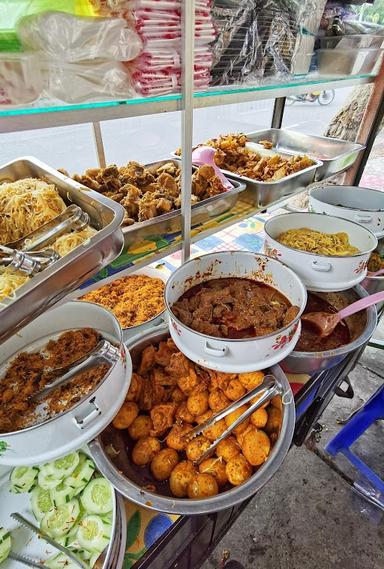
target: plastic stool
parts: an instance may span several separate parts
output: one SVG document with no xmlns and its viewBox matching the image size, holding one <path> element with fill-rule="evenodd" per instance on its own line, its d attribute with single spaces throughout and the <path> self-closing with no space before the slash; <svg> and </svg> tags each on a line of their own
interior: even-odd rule
<svg viewBox="0 0 384 569">
<path fill-rule="evenodd" d="M 384 419 L 384 384 L 348 422 L 340 431 L 328 444 L 325 449 L 331 456 L 335 456 L 341 452 L 355 467 L 378 491 L 384 495 L 384 481 L 367 466 L 363 461 L 350 451 L 350 446 L 377 420 Z"/>
</svg>

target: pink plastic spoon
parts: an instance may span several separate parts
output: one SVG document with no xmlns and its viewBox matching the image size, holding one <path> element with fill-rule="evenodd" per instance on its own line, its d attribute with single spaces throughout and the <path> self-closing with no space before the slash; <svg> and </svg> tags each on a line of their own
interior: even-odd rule
<svg viewBox="0 0 384 569">
<path fill-rule="evenodd" d="M 206 164 L 212 166 L 216 174 L 220 179 L 227 190 L 231 190 L 234 187 L 228 179 L 224 175 L 214 162 L 215 149 L 211 147 L 206 146 L 202 146 L 195 149 L 192 154 L 192 162 L 197 165 L 204 165 Z"/>
<path fill-rule="evenodd" d="M 379 276 L 384 274 L 384 268 L 383 268 L 379 270 L 374 272 L 369 272 L 368 270 L 367 276 L 370 277 L 374 277 Z"/>
<path fill-rule="evenodd" d="M 313 312 L 302 315 L 301 319 L 309 323 L 318 329 L 320 333 L 320 337 L 325 337 L 331 334 L 339 322 L 348 317 L 366 308 L 382 301 L 384 301 L 384 291 L 382 291 L 363 298 L 355 302 L 334 314 L 330 314 L 325 312 Z"/>
</svg>

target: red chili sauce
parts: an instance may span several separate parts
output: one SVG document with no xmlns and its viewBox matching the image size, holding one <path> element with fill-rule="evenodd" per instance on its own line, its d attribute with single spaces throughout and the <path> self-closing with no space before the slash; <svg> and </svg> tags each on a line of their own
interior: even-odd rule
<svg viewBox="0 0 384 569">
<path fill-rule="evenodd" d="M 309 352 L 318 352 L 335 349 L 348 344 L 351 340 L 351 338 L 348 326 L 343 321 L 339 323 L 331 334 L 327 337 L 321 338 L 318 331 L 309 323 L 302 321 L 302 329 L 300 337 L 294 351 Z M 303 313 L 316 312 L 336 313 L 338 311 L 325 300 L 314 294 L 309 293 L 306 307 Z"/>
<path fill-rule="evenodd" d="M 192 287 L 183 294 L 172 307 L 173 314 L 185 325 L 198 332 L 216 337 L 235 339 L 249 338 L 270 334 L 288 325 L 298 314 L 300 308 L 291 305 L 290 301 L 281 293 L 272 287 L 260 282 L 244 278 L 222 278 L 210 280 Z"/>
</svg>

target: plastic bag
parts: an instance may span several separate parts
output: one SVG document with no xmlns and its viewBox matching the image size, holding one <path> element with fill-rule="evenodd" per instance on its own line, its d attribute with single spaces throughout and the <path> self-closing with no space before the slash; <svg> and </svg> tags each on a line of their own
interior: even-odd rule
<svg viewBox="0 0 384 569">
<path fill-rule="evenodd" d="M 267 77 L 289 78 L 295 70 L 295 55 L 307 49 L 311 57 L 314 42 L 303 41 L 300 47 L 300 41 L 303 36 L 311 33 L 310 29 L 317 26 L 320 21 L 324 0 L 214 0 L 212 11 L 215 24 L 218 30 L 218 37 L 213 45 L 214 65 L 212 71 L 214 85 L 248 82 L 258 82 Z M 303 24 L 308 24 L 308 30 L 304 29 Z"/>
<path fill-rule="evenodd" d="M 128 26 L 126 20 L 119 18 L 96 18 L 78 17 L 60 12 L 47 12 L 22 19 L 19 24 L 18 31 L 23 47 L 28 50 L 39 51 L 50 57 L 63 61 L 72 62 L 96 59 L 109 59 L 117 61 L 129 61 L 138 56 L 142 48 L 142 43 L 136 32 Z"/>
<path fill-rule="evenodd" d="M 44 63 L 46 75 L 46 89 L 49 96 L 68 103 L 78 103 L 96 101 L 104 101 L 112 99 L 125 99 L 132 98 L 135 94 L 131 84 L 131 79 L 123 63 L 111 61 L 91 61 L 79 63 L 61 63 L 57 61 L 48 60 Z"/>
<path fill-rule="evenodd" d="M 37 100 L 41 95 L 43 88 L 43 80 L 40 68 L 40 63 L 37 57 L 33 55 L 21 54 L 0 54 L 0 106 L 13 106 L 29 104 Z"/>
</svg>

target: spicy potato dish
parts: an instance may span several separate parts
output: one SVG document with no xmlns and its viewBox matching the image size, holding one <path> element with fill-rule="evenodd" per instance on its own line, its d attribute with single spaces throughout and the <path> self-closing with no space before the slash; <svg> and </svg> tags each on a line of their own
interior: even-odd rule
<svg viewBox="0 0 384 569">
<path fill-rule="evenodd" d="M 129 441 L 130 460 L 136 467 L 148 470 L 151 483 L 145 487 L 157 492 L 167 484 L 169 492 L 175 497 L 197 499 L 212 496 L 245 482 L 267 459 L 278 436 L 282 420 L 282 406 L 281 397 L 276 397 L 256 411 L 219 444 L 211 456 L 197 466 L 196 462 L 215 440 L 245 411 L 247 405 L 228 415 L 200 435 L 189 439 L 188 434 L 195 426 L 204 422 L 259 385 L 265 376 L 262 372 L 227 374 L 205 369 L 187 359 L 176 347 L 172 339 L 147 346 L 142 352 L 138 363 L 135 367 L 126 400 L 113 422 L 115 429 L 126 430 Z"/>
</svg>

